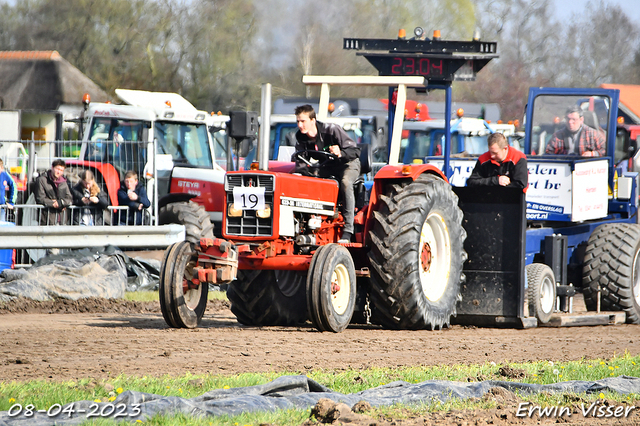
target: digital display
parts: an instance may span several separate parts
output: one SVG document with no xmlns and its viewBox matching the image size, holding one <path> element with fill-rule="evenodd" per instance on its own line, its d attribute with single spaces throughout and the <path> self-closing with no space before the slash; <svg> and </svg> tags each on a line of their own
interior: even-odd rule
<svg viewBox="0 0 640 426">
<path fill-rule="evenodd" d="M 390 57 L 391 67 L 391 75 L 406 76 L 420 76 L 436 78 L 443 76 L 445 72 L 442 59 L 419 57 Z"/>
<path fill-rule="evenodd" d="M 365 58 L 379 71 L 380 75 L 387 76 L 414 76 L 423 77 L 429 81 L 437 82 L 450 81 L 457 79 L 456 72 L 466 64 L 469 65 L 469 70 L 471 74 L 471 78 L 465 74 L 465 79 L 472 79 L 475 75 L 472 64 L 468 64 L 468 59 L 442 55 L 432 56 L 417 54 L 418 55 L 404 54 L 364 54 Z"/>
</svg>

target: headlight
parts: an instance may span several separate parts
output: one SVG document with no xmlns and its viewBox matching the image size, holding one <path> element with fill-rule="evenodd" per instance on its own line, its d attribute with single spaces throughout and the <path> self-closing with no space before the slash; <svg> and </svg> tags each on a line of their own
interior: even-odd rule
<svg viewBox="0 0 640 426">
<path fill-rule="evenodd" d="M 263 219 L 268 218 L 271 216 L 271 209 L 269 205 L 267 205 L 266 204 L 265 209 L 257 210 L 256 212 L 256 216 Z"/>
<path fill-rule="evenodd" d="M 228 205 L 228 209 L 227 214 L 229 217 L 241 217 L 242 215 L 242 210 L 240 209 L 235 208 L 235 204 L 233 203 L 232 203 Z"/>
</svg>

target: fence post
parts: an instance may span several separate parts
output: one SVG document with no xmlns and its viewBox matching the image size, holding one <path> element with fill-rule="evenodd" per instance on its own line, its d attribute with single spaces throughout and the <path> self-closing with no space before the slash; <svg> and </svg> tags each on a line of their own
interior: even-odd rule
<svg viewBox="0 0 640 426">
<path fill-rule="evenodd" d="M 28 183 L 31 183 L 34 178 L 34 174 L 37 168 L 37 161 L 35 149 L 35 143 L 36 142 L 32 141 L 29 144 L 29 168 L 28 170 L 29 174 L 28 179 Z"/>
<path fill-rule="evenodd" d="M 154 221 L 156 226 L 160 225 L 159 224 L 158 199 L 158 186 L 157 163 L 157 140 L 154 136 L 152 144 L 153 146 L 153 166 L 154 186 L 153 191 L 154 189 Z"/>
</svg>

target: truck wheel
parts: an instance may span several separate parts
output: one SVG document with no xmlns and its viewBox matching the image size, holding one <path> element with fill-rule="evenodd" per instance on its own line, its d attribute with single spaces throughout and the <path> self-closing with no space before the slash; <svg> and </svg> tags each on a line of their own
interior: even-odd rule
<svg viewBox="0 0 640 426">
<path fill-rule="evenodd" d="M 231 283 L 227 291 L 227 296 L 231 304 L 231 310 L 241 324 L 255 326 L 280 325 L 288 326 L 302 323 L 306 321 L 307 310 L 305 298 L 305 276 L 295 271 L 275 270 L 239 270 L 237 280 Z"/>
<path fill-rule="evenodd" d="M 640 226 L 634 224 L 614 223 L 598 226 L 589 238 L 584 257 L 582 289 L 587 310 L 593 311 L 597 310 L 598 286 L 601 291 L 601 310 L 606 311 L 624 311 L 626 315 L 626 323 L 640 324 Z"/>
<path fill-rule="evenodd" d="M 313 257 L 307 277 L 306 288 L 308 315 L 315 327 L 321 331 L 331 331 L 337 333 L 341 332 L 349 325 L 355 308 L 356 286 L 355 267 L 350 253 L 345 247 L 335 244 L 318 247 Z"/>
<path fill-rule="evenodd" d="M 535 263 L 526 266 L 528 292 L 527 293 L 529 312 L 529 316 L 535 316 L 540 324 L 544 324 L 548 323 L 554 311 L 556 302 L 556 283 L 553 271 L 550 267 L 544 264 Z"/>
<path fill-rule="evenodd" d="M 214 238 L 213 229 L 213 225 L 210 220 L 210 217 L 203 207 L 193 202 L 180 202 L 168 204 L 159 209 L 159 224 L 162 225 L 175 223 L 176 224 L 181 224 L 185 226 L 186 235 L 185 240 L 195 244 L 199 244 L 201 238 Z"/>
<path fill-rule="evenodd" d="M 208 285 L 204 283 L 193 284 L 193 279 L 195 275 L 194 268 L 197 264 L 197 254 L 190 243 L 184 242 L 174 243 L 166 252 L 162 265 L 159 286 L 159 295 L 163 316 L 169 326 L 177 328 L 194 328 L 199 325 L 206 309 L 208 289 Z"/>
<path fill-rule="evenodd" d="M 374 226 L 370 233 L 372 248 L 369 254 L 371 265 L 371 300 L 374 304 L 373 319 L 383 326 L 400 329 L 437 329 L 449 324 L 451 316 L 456 314 L 456 302 L 461 299 L 460 286 L 463 279 L 462 267 L 466 257 L 463 244 L 467 234 L 461 225 L 463 215 L 458 205 L 458 199 L 447 182 L 433 175 L 422 175 L 414 181 L 390 185 L 385 195 L 381 195 L 378 211 L 374 211 Z"/>
</svg>

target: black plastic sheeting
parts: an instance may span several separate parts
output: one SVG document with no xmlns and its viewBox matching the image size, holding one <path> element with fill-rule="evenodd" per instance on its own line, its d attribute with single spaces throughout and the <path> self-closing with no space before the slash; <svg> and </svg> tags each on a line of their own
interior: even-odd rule
<svg viewBox="0 0 640 426">
<path fill-rule="evenodd" d="M 76 300 L 89 297 L 114 298 L 123 298 L 125 291 L 150 290 L 158 290 L 160 262 L 138 258 L 131 258 L 118 248 L 110 246 L 77 250 L 49 255 L 40 259 L 27 269 L 17 270 L 4 270 L 0 275 L 0 301 L 6 301 L 16 297 L 24 297 L 40 301 L 50 300 L 56 298 Z"/>
<path fill-rule="evenodd" d="M 0 412 L 0 426 L 19 425 L 75 425 L 87 420 L 91 411 L 96 414 L 94 418 L 115 417 L 104 415 L 110 412 L 120 413 L 117 419 L 127 421 L 146 420 L 155 415 L 167 415 L 184 414 L 198 417 L 205 416 L 236 415 L 248 412 L 311 408 L 323 397 L 352 406 L 360 401 L 365 401 L 374 406 L 388 406 L 398 403 L 407 405 L 454 399 L 480 398 L 492 388 L 498 387 L 525 395 L 542 392 L 557 393 L 587 393 L 614 392 L 622 394 L 640 393 L 640 378 L 621 376 L 592 382 L 584 381 L 572 381 L 546 385 L 528 384 L 502 381 L 458 382 L 431 380 L 415 384 L 400 381 L 352 394 L 340 394 L 304 376 L 282 376 L 264 385 L 227 389 L 216 389 L 194 398 L 168 397 L 126 390 L 111 403 L 97 403 L 89 401 L 80 401 L 60 407 L 36 407 L 43 411 L 27 417 L 22 413 L 15 415 L 19 410 L 15 405 L 12 411 Z M 71 407 L 75 412 L 70 418 L 66 413 L 55 416 L 45 413 L 52 408 L 56 411 Z"/>
</svg>

